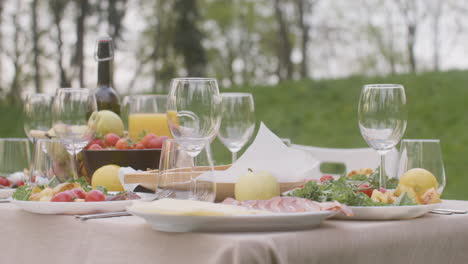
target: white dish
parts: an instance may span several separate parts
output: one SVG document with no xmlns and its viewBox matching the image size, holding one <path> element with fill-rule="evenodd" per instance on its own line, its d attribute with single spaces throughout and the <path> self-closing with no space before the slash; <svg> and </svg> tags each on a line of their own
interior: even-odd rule
<svg viewBox="0 0 468 264">
<path fill-rule="evenodd" d="M 12 188 L 1 188 L 0 191 L 0 199 L 5 199 L 10 198 L 13 193 L 14 193 L 16 189 Z"/>
<path fill-rule="evenodd" d="M 11 202 L 19 207 L 23 210 L 28 212 L 40 214 L 58 214 L 75 215 L 88 214 L 101 213 L 112 212 L 125 211 L 127 206 L 131 205 L 133 200 L 114 201 L 92 202 L 52 202 L 30 201 L 21 201 L 12 199 Z M 150 193 L 136 193 L 143 198 L 139 200 L 149 200 L 155 197 L 155 195 Z"/>
<path fill-rule="evenodd" d="M 350 220 L 398 220 L 411 219 L 419 217 L 439 207 L 441 203 L 424 205 L 404 206 L 348 206 L 353 212 L 355 216 L 346 216 L 340 213 L 334 216 L 335 219 Z"/>
<path fill-rule="evenodd" d="M 145 213 L 136 211 L 128 210 L 131 214 L 141 217 L 146 220 L 154 230 L 169 232 L 210 232 L 243 231 L 249 231 L 253 232 L 260 231 L 275 231 L 298 230 L 314 228 L 318 226 L 327 218 L 335 214 L 335 212 L 327 211 L 296 213 L 284 213 L 260 215 L 230 216 L 204 216 L 182 215 L 168 215 L 152 213 Z"/>
</svg>

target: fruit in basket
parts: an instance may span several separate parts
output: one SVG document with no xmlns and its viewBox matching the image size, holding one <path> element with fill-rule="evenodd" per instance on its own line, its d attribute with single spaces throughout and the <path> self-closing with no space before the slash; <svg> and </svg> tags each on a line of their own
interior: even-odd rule
<svg viewBox="0 0 468 264">
<path fill-rule="evenodd" d="M 133 149 L 133 143 L 130 139 L 124 138 L 120 138 L 115 145 L 115 149 L 120 150 Z"/>
<path fill-rule="evenodd" d="M 249 172 L 239 177 L 235 185 L 235 198 L 240 201 L 247 200 L 268 200 L 276 196 L 280 196 L 280 190 L 279 185 L 275 177 L 268 172 L 264 171 L 255 172 L 250 169 L 249 168 Z"/>
<path fill-rule="evenodd" d="M 93 113 L 90 118 L 88 122 L 88 126 L 94 126 L 96 129 L 96 133 L 101 135 L 105 135 L 109 133 L 114 133 L 119 136 L 122 136 L 124 131 L 124 125 L 122 119 L 115 113 L 111 111 L 107 110 L 101 110 L 101 111 Z"/>
<path fill-rule="evenodd" d="M 116 165 L 106 165 L 102 167 L 95 171 L 92 177 L 92 185 L 93 189 L 97 187 L 97 186 L 101 186 L 105 187 L 109 191 L 118 191 L 116 192 L 124 191 L 123 187 L 118 177 L 118 171 L 120 167 Z"/>
<path fill-rule="evenodd" d="M 88 149 L 91 150 L 102 150 L 103 149 L 100 145 L 96 144 L 91 145 Z"/>
<path fill-rule="evenodd" d="M 413 189 L 418 197 L 422 195 L 428 190 L 432 188 L 437 189 L 437 181 L 434 175 L 430 172 L 424 169 L 420 168 L 415 168 L 410 170 L 409 170 L 403 174 L 400 178 L 399 182 L 398 187 L 403 186 L 409 187 Z"/>
<path fill-rule="evenodd" d="M 113 133 L 107 133 L 104 138 L 104 142 L 106 147 L 114 147 L 116 144 L 120 139 L 120 138 L 117 134 Z"/>
</svg>

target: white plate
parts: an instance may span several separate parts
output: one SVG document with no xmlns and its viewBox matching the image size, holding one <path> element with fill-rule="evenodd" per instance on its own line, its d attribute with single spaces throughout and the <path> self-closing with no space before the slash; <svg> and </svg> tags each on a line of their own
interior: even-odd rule
<svg viewBox="0 0 468 264">
<path fill-rule="evenodd" d="M 238 231 L 275 231 L 298 230 L 313 228 L 318 226 L 327 218 L 336 213 L 327 211 L 296 213 L 289 213 L 261 215 L 229 216 L 198 216 L 176 215 L 167 215 L 152 213 L 146 213 L 130 210 L 128 210 L 131 214 L 144 218 L 152 228 L 159 231 L 172 232 L 215 232 Z"/>
<path fill-rule="evenodd" d="M 10 198 L 13 193 L 14 193 L 16 189 L 12 188 L 1 188 L 0 191 L 0 199 L 5 199 Z"/>
<path fill-rule="evenodd" d="M 419 217 L 439 207 L 441 203 L 424 205 L 404 206 L 348 206 L 353 212 L 355 216 L 347 216 L 340 214 L 335 215 L 334 219 L 351 220 L 398 220 L 411 219 Z"/>
<path fill-rule="evenodd" d="M 101 213 L 112 212 L 125 211 L 127 206 L 131 205 L 134 200 L 114 201 L 92 202 L 52 202 L 30 201 L 20 201 L 12 199 L 11 202 L 19 207 L 23 210 L 33 213 L 42 214 L 60 214 L 75 215 L 88 214 Z M 140 200 L 148 200 L 154 198 L 154 194 L 148 193 L 137 193 L 142 199 Z"/>
</svg>

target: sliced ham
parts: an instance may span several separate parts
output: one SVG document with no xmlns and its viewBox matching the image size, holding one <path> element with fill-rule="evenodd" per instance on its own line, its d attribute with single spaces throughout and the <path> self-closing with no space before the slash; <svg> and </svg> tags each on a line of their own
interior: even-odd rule
<svg viewBox="0 0 468 264">
<path fill-rule="evenodd" d="M 302 212 L 325 211 L 334 211 L 341 212 L 348 216 L 352 216 L 353 212 L 346 206 L 335 201 L 331 202 L 325 202 L 321 203 L 302 198 L 296 197 L 275 197 L 269 200 L 254 200 L 238 201 L 232 198 L 225 199 L 222 203 L 225 204 L 236 205 L 245 207 L 251 209 L 265 210 L 277 213 L 289 213 Z"/>
</svg>

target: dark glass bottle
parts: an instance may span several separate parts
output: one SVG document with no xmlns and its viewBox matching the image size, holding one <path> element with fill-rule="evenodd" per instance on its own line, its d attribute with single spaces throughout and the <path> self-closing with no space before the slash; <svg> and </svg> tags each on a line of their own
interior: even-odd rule
<svg viewBox="0 0 468 264">
<path fill-rule="evenodd" d="M 113 43 L 112 38 L 108 37 L 104 37 L 97 40 L 97 46 L 96 55 L 95 57 L 98 62 L 98 87 L 95 94 L 98 108 L 98 110 L 109 110 L 114 112 L 120 116 L 120 100 L 119 96 L 116 91 L 113 87 L 113 60 L 114 56 Z"/>
</svg>

